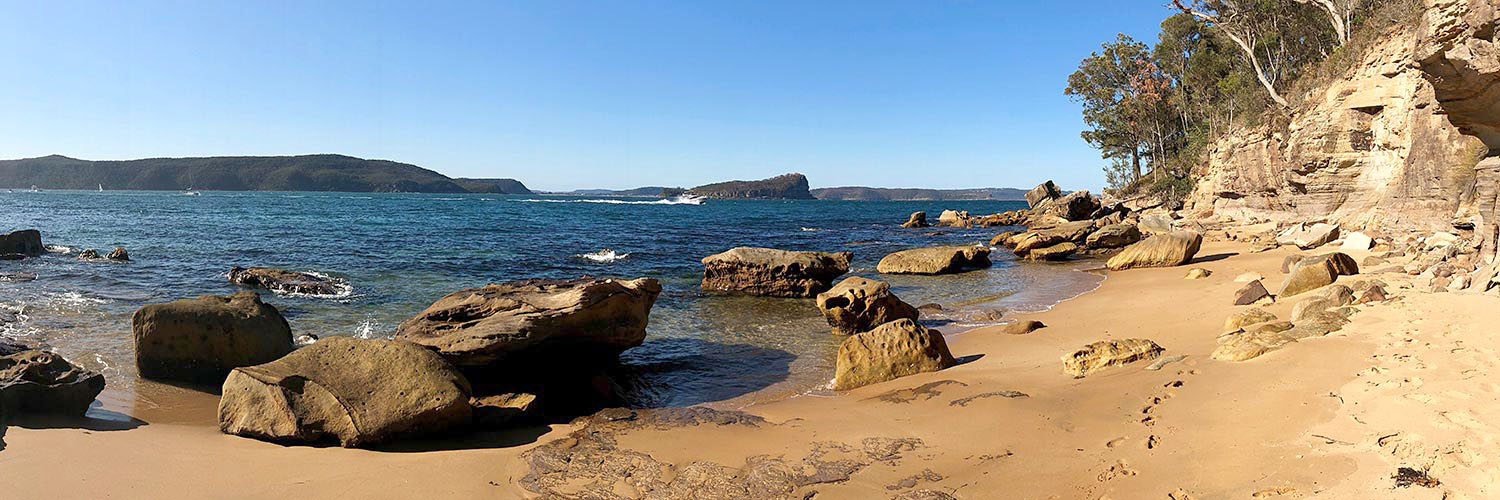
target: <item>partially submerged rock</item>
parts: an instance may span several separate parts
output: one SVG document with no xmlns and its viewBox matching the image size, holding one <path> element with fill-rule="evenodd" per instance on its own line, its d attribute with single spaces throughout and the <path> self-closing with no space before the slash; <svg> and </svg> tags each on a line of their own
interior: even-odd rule
<svg viewBox="0 0 1500 500">
<path fill-rule="evenodd" d="M 276 308 L 262 302 L 258 294 L 251 291 L 243 291 L 230 296 L 205 295 L 197 298 L 144 306 L 134 313 L 132 324 L 138 371 L 145 378 L 174 380 L 195 383 L 220 384 L 231 369 L 271 362 L 293 351 L 293 338 L 289 325 Z"/>
<path fill-rule="evenodd" d="M 35 257 L 43 255 L 46 250 L 42 243 L 40 231 L 33 229 L 15 231 L 5 234 L 0 234 L 0 254 L 11 254 L 29 257 Z"/>
<path fill-rule="evenodd" d="M 888 274 L 950 274 L 990 266 L 989 248 L 981 246 L 944 246 L 913 249 L 895 252 L 884 257 L 877 265 L 877 272 Z"/>
<path fill-rule="evenodd" d="M 131 259 L 127 250 L 122 247 L 115 247 L 106 257 L 107 260 L 118 261 L 130 261 Z"/>
<path fill-rule="evenodd" d="M 886 323 L 900 319 L 919 319 L 919 311 L 891 293 L 889 285 L 883 282 L 856 277 L 851 277 L 840 282 L 830 290 L 817 296 L 816 303 L 835 334 L 850 335 L 867 331 Z"/>
<path fill-rule="evenodd" d="M 728 291 L 753 295 L 784 297 L 812 297 L 831 288 L 834 279 L 848 272 L 853 253 L 797 252 L 765 248 L 739 247 L 702 259 L 704 278 L 701 285 L 704 290 Z"/>
<path fill-rule="evenodd" d="M 1280 298 L 1290 297 L 1334 283 L 1340 275 L 1358 275 L 1358 266 L 1352 258 L 1342 253 L 1332 253 L 1303 259 L 1294 266 L 1276 294 Z"/>
<path fill-rule="evenodd" d="M 405 341 L 329 337 L 268 364 L 236 368 L 224 382 L 218 415 L 221 432 L 285 443 L 314 443 L 332 438 L 345 447 L 368 446 L 401 437 L 433 433 L 468 425 L 471 417 L 470 388 L 466 379 L 435 353 Z"/>
<path fill-rule="evenodd" d="M 911 214 L 907 222 L 903 223 L 901 227 L 908 228 L 922 228 L 929 227 L 929 223 L 927 221 L 927 215 L 925 211 L 918 211 Z"/>
<path fill-rule="evenodd" d="M 32 349 L 23 350 L 5 349 L 12 353 L 0 355 L 0 405 L 11 415 L 36 414 L 72 416 L 82 416 L 105 386 L 104 375 L 74 365 L 56 353 Z"/>
<path fill-rule="evenodd" d="M 241 286 L 266 289 L 287 293 L 310 295 L 337 295 L 347 286 L 341 281 L 309 273 L 273 268 L 247 268 L 235 266 L 228 272 L 228 281 Z"/>
<path fill-rule="evenodd" d="M 1054 226 L 1036 229 L 1021 234 L 1012 238 L 1011 245 L 1016 253 L 1023 256 L 1027 255 L 1032 249 L 1047 247 L 1067 242 L 1080 243 L 1085 241 L 1094 228 L 1092 221 L 1079 221 L 1065 223 Z"/>
<path fill-rule="evenodd" d="M 398 326 L 395 338 L 413 342 L 436 351 L 459 367 L 476 367 L 505 362 L 536 361 L 543 359 L 561 359 L 574 363 L 597 359 L 611 359 L 626 349 L 640 345 L 644 339 L 650 311 L 661 290 L 658 280 L 645 278 L 626 281 L 587 277 L 568 280 L 526 280 L 463 290 L 449 294 Z"/>
<path fill-rule="evenodd" d="M 1197 233 L 1181 231 L 1171 233 L 1154 235 L 1144 240 L 1129 246 L 1106 262 L 1108 269 L 1116 271 L 1142 267 L 1170 267 L 1189 263 L 1201 247 L 1202 235 Z"/>
<path fill-rule="evenodd" d="M 923 327 L 908 318 L 881 325 L 873 330 L 848 337 L 840 346 L 837 357 L 834 390 L 847 390 L 919 373 L 935 371 L 953 366 L 957 363 L 949 350 L 941 333 Z"/>
<path fill-rule="evenodd" d="M 1151 340 L 1134 338 L 1102 341 L 1089 344 L 1075 351 L 1062 356 L 1063 372 L 1076 377 L 1081 377 L 1103 368 L 1122 365 L 1142 360 L 1155 359 L 1165 350 Z"/>
</svg>

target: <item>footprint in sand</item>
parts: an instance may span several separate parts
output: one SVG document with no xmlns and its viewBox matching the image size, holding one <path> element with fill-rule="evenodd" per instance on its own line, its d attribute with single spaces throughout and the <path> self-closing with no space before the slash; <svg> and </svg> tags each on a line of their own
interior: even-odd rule
<svg viewBox="0 0 1500 500">
<path fill-rule="evenodd" d="M 1154 449 L 1160 445 L 1160 438 L 1155 435 L 1150 435 L 1147 439 L 1145 445 L 1146 449 Z"/>
<path fill-rule="evenodd" d="M 1296 492 L 1296 489 L 1288 487 L 1279 487 L 1275 488 L 1269 488 L 1258 491 L 1252 494 L 1252 498 L 1270 498 L 1282 496 Z"/>
<path fill-rule="evenodd" d="M 1118 462 L 1099 474 L 1098 479 L 1099 482 L 1106 482 L 1120 477 L 1135 476 L 1137 471 L 1130 469 L 1124 460 L 1119 460 Z"/>
<path fill-rule="evenodd" d="M 1106 442 L 1105 445 L 1108 448 L 1115 448 L 1121 445 L 1129 439 L 1126 437 L 1119 437 Z"/>
</svg>

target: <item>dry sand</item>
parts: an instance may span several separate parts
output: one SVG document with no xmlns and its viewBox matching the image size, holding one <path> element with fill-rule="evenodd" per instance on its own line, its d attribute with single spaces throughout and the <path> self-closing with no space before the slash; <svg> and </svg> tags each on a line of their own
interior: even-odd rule
<svg viewBox="0 0 1500 500">
<path fill-rule="evenodd" d="M 1231 363 L 1209 359 L 1243 272 L 1261 272 L 1269 287 L 1279 283 L 1285 248 L 1257 254 L 1234 242 L 1209 242 L 1194 265 L 1214 271 L 1206 280 L 1184 280 L 1185 267 L 1112 272 L 1099 289 L 1042 313 L 1018 316 L 1049 325 L 1029 335 L 1007 336 L 995 326 L 950 337 L 953 353 L 973 360 L 942 372 L 923 374 L 827 397 L 807 396 L 742 408 L 769 421 L 757 426 L 704 424 L 638 428 L 613 435 L 615 451 L 653 463 L 649 472 L 670 481 L 713 470 L 751 477 L 749 465 L 779 458 L 808 473 L 788 497 L 826 499 L 894 498 L 929 489 L 963 499 L 1024 498 L 1090 499 L 1361 498 L 1495 498 L 1497 385 L 1492 381 L 1500 339 L 1489 334 L 1500 324 L 1500 298 L 1479 295 L 1435 294 L 1399 287 L 1405 276 L 1385 275 L 1395 299 L 1388 303 L 1364 305 L 1347 327 L 1326 337 L 1303 340 L 1249 362 Z M 0 456 L 0 498 L 515 498 L 536 496 L 521 486 L 531 468 L 522 453 L 542 445 L 584 447 L 568 435 L 582 423 L 408 444 L 382 451 L 287 447 L 217 433 L 211 396 L 170 391 L 143 401 L 106 395 L 104 407 L 147 422 L 128 430 L 11 428 Z M 1075 379 L 1063 374 L 1059 356 L 1088 343 L 1111 338 L 1149 338 L 1184 359 L 1152 372 L 1143 361 Z M 1399 466 L 1426 468 L 1442 485 L 1397 489 L 1391 477 Z M 611 483 L 610 492 L 627 498 L 641 493 L 631 479 Z M 575 479 L 552 484 L 559 492 L 584 492 L 589 486 Z M 1285 319 L 1295 299 L 1269 308 Z M 714 488 L 698 487 L 697 498 L 715 498 Z"/>
</svg>

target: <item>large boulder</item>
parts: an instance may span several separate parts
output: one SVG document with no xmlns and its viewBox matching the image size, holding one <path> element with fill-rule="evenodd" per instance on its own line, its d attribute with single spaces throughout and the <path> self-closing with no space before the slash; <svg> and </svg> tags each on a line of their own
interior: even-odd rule
<svg viewBox="0 0 1500 500">
<path fill-rule="evenodd" d="M 1312 224 L 1302 223 L 1288 228 L 1280 233 L 1277 238 L 1277 243 L 1283 245 L 1294 245 L 1303 249 L 1311 249 L 1328 243 L 1338 238 L 1340 229 L 1337 224 L 1319 223 Z"/>
<path fill-rule="evenodd" d="M 1014 237 L 1010 241 L 1015 252 L 1019 255 L 1025 255 L 1034 248 L 1047 247 L 1066 242 L 1083 243 L 1094 229 L 1093 221 L 1077 221 L 1060 224 L 1056 226 L 1035 229 Z"/>
<path fill-rule="evenodd" d="M 830 290 L 817 296 L 816 303 L 835 334 L 850 335 L 868 331 L 880 325 L 900 319 L 919 319 L 919 311 L 891 293 L 889 285 L 883 282 L 856 277 L 851 277 L 840 282 Z"/>
<path fill-rule="evenodd" d="M 1231 331 L 1249 325 L 1278 320 L 1274 313 L 1262 308 L 1252 308 L 1246 310 L 1240 311 L 1233 314 L 1227 318 L 1223 327 L 1225 331 Z"/>
<path fill-rule="evenodd" d="M 1039 210 L 1045 213 L 1052 214 L 1070 221 L 1077 221 L 1089 219 L 1100 210 L 1102 204 L 1098 197 L 1085 190 L 1073 192 L 1044 204 Z"/>
<path fill-rule="evenodd" d="M 923 327 L 909 319 L 902 319 L 881 325 L 871 331 L 850 336 L 843 341 L 838 351 L 834 384 L 834 390 L 847 390 L 915 374 L 940 370 L 955 365 L 956 361 L 950 352 L 941 333 Z"/>
<path fill-rule="evenodd" d="M 908 228 L 922 228 L 929 227 L 929 223 L 927 221 L 927 215 L 925 211 L 918 211 L 911 214 L 907 222 L 903 223 L 901 227 Z"/>
<path fill-rule="evenodd" d="M 82 416 L 106 385 L 103 375 L 74 365 L 59 355 L 52 352 L 32 349 L 16 351 L 12 349 L 5 349 L 12 352 L 0 356 L 0 407 L 6 408 L 10 415 L 35 414 Z"/>
<path fill-rule="evenodd" d="M 504 360 L 535 361 L 557 357 L 574 363 L 592 358 L 610 358 L 643 342 L 651 308 L 661 291 L 659 281 L 649 278 L 624 281 L 614 279 L 585 277 L 569 280 L 525 280 L 458 291 L 441 298 L 427 308 L 398 326 L 395 337 L 433 349 L 454 364 L 463 367 L 487 366 Z"/>
<path fill-rule="evenodd" d="M 949 274 L 990 266 L 989 248 L 982 246 L 944 246 L 913 249 L 895 252 L 882 258 L 877 265 L 877 272 L 888 274 Z"/>
<path fill-rule="evenodd" d="M 1234 305 L 1249 305 L 1257 303 L 1264 299 L 1270 298 L 1270 294 L 1260 280 L 1254 280 L 1243 286 L 1235 292 L 1235 296 Z"/>
<path fill-rule="evenodd" d="M 16 231 L 6 234 L 0 235 L 0 254 L 12 254 L 33 257 L 43 255 L 45 251 L 39 231 L 33 229 Z"/>
<path fill-rule="evenodd" d="M 1039 248 L 1034 248 L 1026 253 L 1026 259 L 1034 261 L 1058 261 L 1065 260 L 1076 252 L 1080 248 L 1077 244 L 1070 242 L 1062 242 L 1050 246 Z"/>
<path fill-rule="evenodd" d="M 1224 361 L 1247 361 L 1296 341 L 1296 337 L 1286 334 L 1294 326 L 1288 321 L 1270 321 L 1249 326 L 1226 333 L 1218 338 L 1218 347 L 1210 354 L 1213 359 Z"/>
<path fill-rule="evenodd" d="M 310 295 L 337 295 L 348 285 L 337 280 L 308 273 L 272 268 L 247 268 L 235 266 L 228 272 L 228 281 L 241 286 L 266 289 L 288 293 Z"/>
<path fill-rule="evenodd" d="M 705 258 L 701 261 L 705 269 L 701 287 L 706 290 L 729 291 L 754 295 L 782 297 L 812 297 L 831 288 L 833 279 L 847 273 L 852 256 L 850 252 L 827 253 L 819 252 L 798 252 L 764 248 L 739 247 Z"/>
<path fill-rule="evenodd" d="M 1122 223 L 1116 223 L 1107 225 L 1088 235 L 1084 242 L 1086 247 L 1093 248 L 1120 248 L 1141 241 L 1142 235 L 1136 224 Z"/>
<path fill-rule="evenodd" d="M 944 210 L 939 216 L 937 225 L 944 226 L 962 228 L 969 228 L 972 224 L 969 213 L 966 211 Z"/>
<path fill-rule="evenodd" d="M 1358 274 L 1358 264 L 1347 254 L 1337 252 L 1329 254 L 1305 258 L 1295 264 L 1276 294 L 1278 298 L 1290 297 L 1334 283 L 1340 275 L 1353 275 Z"/>
<path fill-rule="evenodd" d="M 261 364 L 276 360 L 293 350 L 293 337 L 288 323 L 276 308 L 262 302 L 258 294 L 252 291 L 243 291 L 230 296 L 205 295 L 194 299 L 184 299 L 162 304 L 150 304 L 136 311 L 132 319 L 137 367 L 141 377 L 218 385 L 233 368 Z"/>
<path fill-rule="evenodd" d="M 1170 216 L 1163 214 L 1145 214 L 1140 217 L 1138 226 L 1141 231 L 1147 234 L 1166 234 L 1174 231 L 1173 220 Z"/>
<path fill-rule="evenodd" d="M 1201 247 L 1202 235 L 1195 232 L 1179 231 L 1166 234 L 1158 234 L 1124 248 L 1121 252 L 1108 260 L 1105 266 L 1114 271 L 1142 267 L 1166 267 L 1182 265 L 1191 261 Z"/>
<path fill-rule="evenodd" d="M 1024 196 L 1028 204 L 1029 208 L 1036 208 L 1043 203 L 1057 198 L 1062 195 L 1059 189 L 1052 180 L 1048 180 L 1027 192 Z"/>
<path fill-rule="evenodd" d="M 329 337 L 268 364 L 235 368 L 224 382 L 218 415 L 221 432 L 285 443 L 313 443 L 332 438 L 345 447 L 367 446 L 400 437 L 438 432 L 468 425 L 471 415 L 469 382 L 440 356 L 420 346 L 402 341 Z"/>
<path fill-rule="evenodd" d="M 1122 365 L 1141 360 L 1155 359 L 1165 350 L 1151 340 L 1134 338 L 1102 341 L 1089 344 L 1077 350 L 1062 356 L 1064 372 L 1075 377 L 1082 377 L 1091 372 L 1108 367 Z"/>
</svg>

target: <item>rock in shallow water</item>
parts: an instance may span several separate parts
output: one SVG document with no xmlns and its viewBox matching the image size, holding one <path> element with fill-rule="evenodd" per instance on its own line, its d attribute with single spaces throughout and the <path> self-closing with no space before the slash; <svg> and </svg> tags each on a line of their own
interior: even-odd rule
<svg viewBox="0 0 1500 500">
<path fill-rule="evenodd" d="M 245 268 L 236 266 L 228 272 L 228 281 L 241 286 L 308 295 L 335 295 L 341 292 L 344 284 L 333 279 L 317 276 L 312 274 L 281 269 L 263 268 Z"/>
<path fill-rule="evenodd" d="M 617 356 L 620 352 L 643 343 L 650 311 L 662 288 L 656 279 L 646 278 L 626 281 L 586 277 L 569 280 L 525 280 L 459 291 L 447 295 L 397 327 L 396 338 L 413 342 L 435 350 L 451 362 L 462 367 L 484 366 L 507 360 L 533 362 L 555 359 L 578 363 Z"/>
<path fill-rule="evenodd" d="M 205 295 L 201 297 L 145 306 L 135 312 L 132 321 L 137 367 L 142 377 L 219 385 L 231 369 L 271 362 L 293 351 L 293 338 L 288 323 L 276 308 L 262 302 L 258 294 L 251 291 L 244 291 L 230 296 Z"/>
<path fill-rule="evenodd" d="M 852 256 L 850 252 L 827 253 L 821 252 L 797 252 L 765 248 L 739 247 L 702 259 L 705 274 L 701 286 L 705 290 L 729 291 L 754 295 L 785 297 L 812 297 L 831 288 L 833 279 L 847 273 Z"/>
<path fill-rule="evenodd" d="M 0 406 L 4 406 L 11 415 L 35 414 L 82 416 L 105 386 L 105 379 L 101 374 L 78 367 L 53 352 L 39 350 L 24 350 L 0 356 Z"/>
<path fill-rule="evenodd" d="M 818 295 L 816 302 L 835 334 L 850 335 L 867 331 L 886 323 L 900 319 L 919 319 L 919 311 L 891 293 L 889 285 L 883 282 L 856 277 L 851 277 L 840 282 L 830 290 Z"/>
<path fill-rule="evenodd" d="M 1077 377 L 1082 377 L 1092 372 L 1108 367 L 1122 365 L 1141 360 L 1155 359 L 1165 350 L 1151 340 L 1138 338 L 1101 341 L 1089 344 L 1075 351 L 1062 356 L 1064 373 Z"/>
<path fill-rule="evenodd" d="M 929 227 L 929 223 L 927 221 L 927 214 L 923 211 L 919 211 L 911 214 L 907 222 L 903 223 L 901 227 L 908 228 L 922 228 Z"/>
<path fill-rule="evenodd" d="M 42 243 L 40 231 L 32 229 L 28 230 L 21 230 L 5 234 L 0 234 L 0 254 L 11 254 L 29 257 L 42 256 L 46 250 Z"/>
<path fill-rule="evenodd" d="M 412 343 L 401 341 L 329 337 L 268 364 L 236 368 L 224 382 L 218 415 L 221 432 L 286 443 L 314 443 L 331 438 L 346 447 L 366 446 L 408 436 L 435 433 L 468 425 L 471 417 L 470 388 L 467 380 L 437 354 Z"/>
<path fill-rule="evenodd" d="M 915 374 L 940 370 L 955 365 L 956 361 L 950 352 L 941 333 L 921 326 L 909 319 L 902 319 L 881 325 L 873 330 L 848 337 L 840 346 L 837 357 L 834 390 L 847 390 Z"/>
<path fill-rule="evenodd" d="M 877 265 L 877 271 L 886 274 L 951 274 L 990 266 L 989 248 L 980 246 L 946 246 L 912 249 L 895 252 L 884 257 Z"/>
</svg>

